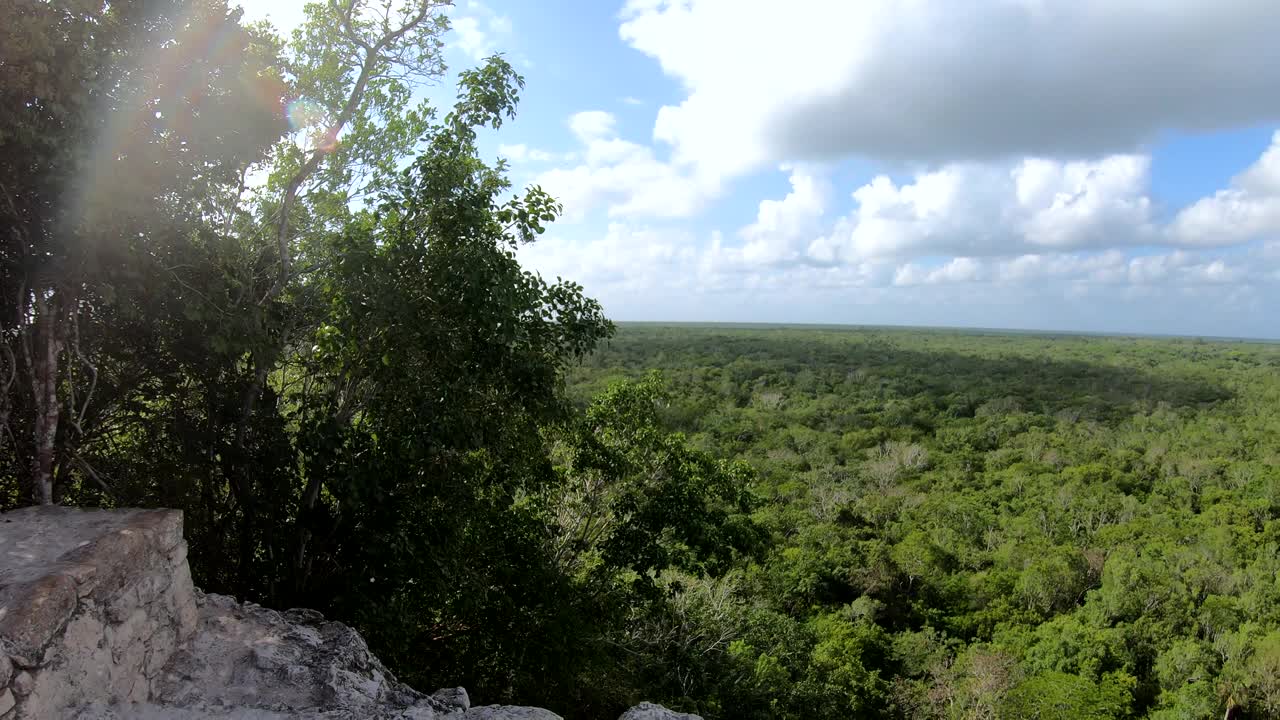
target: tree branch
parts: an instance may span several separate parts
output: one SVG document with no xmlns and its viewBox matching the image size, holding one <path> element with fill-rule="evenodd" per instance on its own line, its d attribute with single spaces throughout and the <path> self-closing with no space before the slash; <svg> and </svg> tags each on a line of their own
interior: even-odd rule
<svg viewBox="0 0 1280 720">
<path fill-rule="evenodd" d="M 399 28 L 382 36 L 376 43 L 370 45 L 362 40 L 356 42 L 365 50 L 365 58 L 356 81 L 334 123 L 327 131 L 335 140 L 354 116 L 364 98 L 365 91 L 379 64 L 383 60 L 382 53 L 425 21 L 435 3 L 431 0 L 421 0 L 417 11 Z M 280 270 L 276 280 L 258 304 L 266 304 L 280 293 L 288 282 L 291 270 L 290 225 L 290 213 L 301 187 L 319 167 L 327 151 L 322 147 L 313 149 L 309 157 L 287 185 L 280 209 L 280 215 L 277 230 L 277 244 L 280 254 Z M 354 6 L 353 2 L 348 8 L 348 14 Z M 332 7 L 336 0 L 331 0 Z"/>
</svg>

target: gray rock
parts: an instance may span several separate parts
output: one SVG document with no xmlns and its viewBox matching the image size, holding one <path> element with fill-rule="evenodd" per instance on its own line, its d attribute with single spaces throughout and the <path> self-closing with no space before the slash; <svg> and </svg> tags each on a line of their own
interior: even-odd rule
<svg viewBox="0 0 1280 720">
<path fill-rule="evenodd" d="M 548 710 L 530 707 L 494 705 L 471 708 L 462 715 L 463 720 L 563 720 L 562 717 Z"/>
<path fill-rule="evenodd" d="M 436 691 L 431 697 L 439 702 L 443 705 L 449 708 L 464 712 L 471 708 L 469 696 L 465 688 L 459 687 L 453 688 L 444 688 Z"/>
<path fill-rule="evenodd" d="M 447 688 L 428 696 L 400 682 L 371 652 L 358 632 L 313 610 L 295 609 L 279 612 L 219 595 L 201 593 L 192 585 L 180 512 L 169 510 L 84 510 L 50 507 L 0 514 L 0 719 L 62 717 L 80 720 L 298 720 L 562 720 L 558 714 L 539 708 L 507 706 L 472 707 L 465 689 Z"/>
<path fill-rule="evenodd" d="M 370 651 L 360 634 L 342 623 L 324 621 L 319 613 L 294 610 L 280 613 L 224 596 L 197 592 L 199 623 L 196 634 L 189 643 L 174 654 L 162 672 L 152 704 L 168 708 L 207 712 L 236 708 L 236 712 L 282 713 L 300 717 L 418 718 L 422 720 L 443 718 L 462 709 L 422 694 L 398 681 Z"/>
<path fill-rule="evenodd" d="M 0 668 L 19 717 L 67 717 L 85 703 L 146 701 L 152 693 L 152 681 L 171 652 L 195 631 L 195 608 L 182 533 L 182 513 L 174 510 L 88 510 L 51 506 L 24 509 L 0 515 L 0 655 L 7 655 Z"/>
<path fill-rule="evenodd" d="M 618 720 L 703 720 L 700 716 L 675 712 L 655 703 L 643 702 L 625 712 Z"/>
<path fill-rule="evenodd" d="M 32 675 L 26 671 L 21 671 L 13 678 L 12 685 L 14 692 L 21 696 L 26 696 L 31 692 L 34 682 Z"/>
</svg>

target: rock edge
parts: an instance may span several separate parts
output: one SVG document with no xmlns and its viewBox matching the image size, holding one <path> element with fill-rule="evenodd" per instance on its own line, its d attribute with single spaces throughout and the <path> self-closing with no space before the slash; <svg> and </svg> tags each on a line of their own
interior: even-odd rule
<svg viewBox="0 0 1280 720">
<path fill-rule="evenodd" d="M 180 510 L 84 510 L 61 507 L 40 507 L 0 514 L 0 720 L 64 717 L 82 720 L 163 720 L 324 718 L 330 720 L 562 720 L 558 714 L 541 708 L 512 706 L 472 706 L 465 688 L 445 688 L 428 696 L 402 683 L 371 653 L 358 631 L 309 609 L 277 611 L 221 595 L 203 593 L 192 586 Z M 621 720 L 702 720 L 644 702 L 623 714 Z"/>
</svg>

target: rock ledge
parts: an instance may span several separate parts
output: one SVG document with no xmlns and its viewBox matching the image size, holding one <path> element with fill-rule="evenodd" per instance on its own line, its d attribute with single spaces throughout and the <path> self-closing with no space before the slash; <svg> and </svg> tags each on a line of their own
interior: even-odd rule
<svg viewBox="0 0 1280 720">
<path fill-rule="evenodd" d="M 509 706 L 472 707 L 464 688 L 446 688 L 428 696 L 402 683 L 373 655 L 358 632 L 313 610 L 276 611 L 221 595 L 202 593 L 191 584 L 180 510 L 131 510 L 97 511 L 45 506 L 0 515 L 0 720 L 64 717 L 82 720 L 172 720 L 324 718 L 334 720 L 561 720 L 559 715 L 541 708 Z M 644 702 L 623 714 L 622 720 L 702 720 Z"/>
</svg>

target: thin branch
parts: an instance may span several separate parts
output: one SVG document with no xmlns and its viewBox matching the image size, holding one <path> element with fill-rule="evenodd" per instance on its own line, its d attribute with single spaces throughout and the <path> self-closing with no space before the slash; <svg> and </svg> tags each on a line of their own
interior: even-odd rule
<svg viewBox="0 0 1280 720">
<path fill-rule="evenodd" d="M 384 60 L 382 53 L 419 26 L 426 20 L 435 4 L 430 0 L 421 0 L 416 13 L 409 17 L 401 27 L 392 32 L 385 34 L 373 45 L 362 44 L 366 51 L 365 60 L 361 66 L 360 72 L 344 105 L 329 132 L 335 139 L 352 119 L 363 100 L 369 82 L 373 79 L 376 68 Z M 277 296 L 289 281 L 291 272 L 290 225 L 290 214 L 301 187 L 319 167 L 327 152 L 323 146 L 312 150 L 307 160 L 286 186 L 285 193 L 281 203 L 279 223 L 277 229 L 277 244 L 280 254 L 280 270 L 275 281 L 258 304 L 263 305 Z"/>
<path fill-rule="evenodd" d="M 76 453 L 73 458 L 94 482 L 106 495 L 114 500 L 116 497 L 114 492 L 111 487 L 107 485 L 90 464 L 80 455 Z"/>
<path fill-rule="evenodd" d="M 73 417 L 74 426 L 78 434 L 84 435 L 82 425 L 90 403 L 95 392 L 98 379 L 98 371 L 95 365 L 81 352 L 79 336 L 79 313 L 73 311 L 72 331 L 73 335 L 73 351 L 76 356 L 89 370 L 91 377 L 91 384 L 77 416 Z M 72 411 L 76 411 L 73 402 Z"/>
<path fill-rule="evenodd" d="M 341 30 L 345 38 L 354 44 L 367 51 L 373 50 L 359 35 L 355 30 L 352 17 L 355 8 L 356 0 L 348 0 L 343 8 L 339 7 L 337 0 L 330 0 L 330 8 L 339 18 L 341 22 Z"/>
<path fill-rule="evenodd" d="M 0 428 L 8 432 L 10 439 L 13 439 L 13 434 L 8 422 L 12 406 L 10 391 L 16 382 L 18 371 L 16 358 L 7 341 L 0 345 L 7 357 L 7 363 L 10 369 L 9 376 L 4 385 L 3 395 L 0 399 Z M 4 439 L 0 435 L 0 447 L 3 447 Z M 16 439 L 13 445 L 16 449 Z"/>
<path fill-rule="evenodd" d="M 6 356 L 6 361 L 10 369 L 9 377 L 4 384 L 3 393 L 7 397 L 11 389 L 16 382 L 18 370 L 16 357 L 6 341 L 5 343 L 0 346 Z"/>
</svg>

